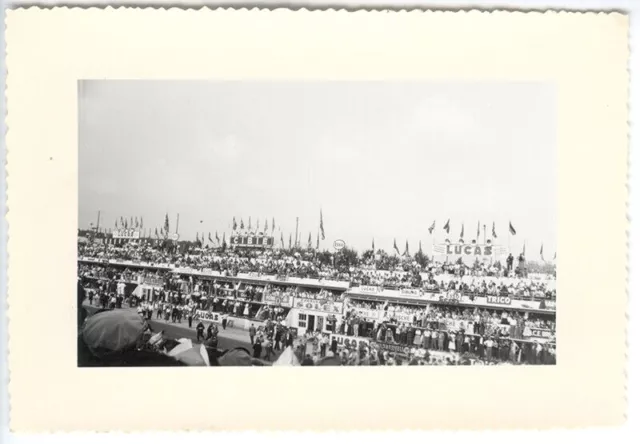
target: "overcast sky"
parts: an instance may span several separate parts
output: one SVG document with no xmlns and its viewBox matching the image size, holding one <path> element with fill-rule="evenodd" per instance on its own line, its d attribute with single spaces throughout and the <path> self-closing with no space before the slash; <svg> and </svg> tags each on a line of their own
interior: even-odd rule
<svg viewBox="0 0 640 444">
<path fill-rule="evenodd" d="M 544 241 L 546 259 L 552 258 L 556 247 L 555 95 L 551 85 L 487 83 L 293 82 L 117 81 L 90 80 L 79 84 L 79 226 L 86 229 L 101 210 L 101 227 L 112 228 L 117 217 L 143 216 L 147 228 L 161 227 L 168 211 L 173 231 L 177 212 L 180 216 L 180 233 L 182 239 L 194 239 L 197 232 L 229 232 L 232 218 L 264 222 L 274 217 L 287 242 L 298 216 L 304 245 L 312 231 L 314 246 L 322 207 L 327 238 L 320 246 L 328 249 L 336 238 L 360 250 L 368 248 L 375 237 L 376 247 L 391 251 L 395 237 L 402 252 L 407 239 L 413 254 L 421 240 L 424 250 L 431 254 L 431 243 L 445 240 L 444 223 L 451 218 L 451 240 L 457 240 L 464 222 L 466 239 L 475 239 L 477 224 L 487 225 L 487 237 L 495 220 L 500 244 L 507 245 L 509 219 L 518 232 L 511 240 L 512 251 L 519 251 L 526 240 L 528 257 L 536 258 Z M 434 236 L 429 236 L 428 227 L 436 220 Z"/>
</svg>

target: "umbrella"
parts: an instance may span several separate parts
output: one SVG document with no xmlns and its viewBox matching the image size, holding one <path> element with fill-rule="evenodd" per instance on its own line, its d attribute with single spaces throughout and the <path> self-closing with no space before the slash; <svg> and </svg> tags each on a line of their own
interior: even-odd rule
<svg viewBox="0 0 640 444">
<path fill-rule="evenodd" d="M 178 344 L 167 353 L 170 356 L 176 357 L 177 355 L 194 347 L 191 340 L 189 339 L 181 338 L 183 339 L 178 339 Z"/>
<path fill-rule="evenodd" d="M 86 321 L 82 331 L 82 337 L 84 341 L 89 348 L 94 350 L 98 349 L 110 352 L 120 351 L 135 346 L 143 334 L 147 326 L 141 317 L 135 313 L 123 310 L 111 310 L 95 314 Z"/>
<path fill-rule="evenodd" d="M 174 355 L 175 359 L 181 362 L 191 366 L 210 366 L 209 356 L 204 346 L 201 344 L 191 348 L 178 353 L 179 354 Z"/>
<path fill-rule="evenodd" d="M 275 366 L 299 366 L 300 363 L 294 352 L 292 347 L 288 346 L 283 352 L 280 356 L 273 364 Z"/>
<path fill-rule="evenodd" d="M 265 366 L 269 364 L 259 359 L 252 357 L 249 351 L 241 347 L 233 349 L 227 351 L 218 357 L 218 364 L 221 366 Z"/>
</svg>

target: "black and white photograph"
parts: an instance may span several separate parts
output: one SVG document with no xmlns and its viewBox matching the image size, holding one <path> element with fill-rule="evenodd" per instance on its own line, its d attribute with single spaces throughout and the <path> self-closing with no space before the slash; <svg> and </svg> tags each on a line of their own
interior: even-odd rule
<svg viewBox="0 0 640 444">
<path fill-rule="evenodd" d="M 555 91 L 553 84 L 505 82 L 106 80 L 79 80 L 78 85 L 78 223 L 77 248 L 78 358 L 79 367 L 180 366 L 361 366 L 556 365 L 557 192 Z"/>
</svg>

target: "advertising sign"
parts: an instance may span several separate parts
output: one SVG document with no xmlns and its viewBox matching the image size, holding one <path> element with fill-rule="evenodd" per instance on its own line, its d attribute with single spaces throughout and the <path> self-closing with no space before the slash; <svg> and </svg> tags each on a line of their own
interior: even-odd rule
<svg viewBox="0 0 640 444">
<path fill-rule="evenodd" d="M 112 235 L 114 239 L 139 239 L 140 237 L 140 231 L 131 229 L 119 229 L 114 231 L 113 230 Z"/>
<path fill-rule="evenodd" d="M 381 292 L 381 288 L 377 286 L 360 286 L 359 289 L 361 292 L 366 293 L 377 293 Z"/>
<path fill-rule="evenodd" d="M 335 339 L 339 347 L 344 348 L 348 348 L 352 349 L 361 348 L 368 346 L 370 342 L 370 340 L 366 338 L 358 337 L 354 337 L 331 333 L 331 342 Z"/>
<path fill-rule="evenodd" d="M 264 296 L 264 302 L 275 305 L 291 307 L 293 297 L 291 295 L 274 293 L 269 293 Z"/>
<path fill-rule="evenodd" d="M 405 355 L 409 355 L 411 351 L 410 347 L 392 343 L 372 342 L 370 347 L 378 349 L 384 352 L 385 351 L 393 353 L 397 353 Z"/>
<path fill-rule="evenodd" d="M 495 296 L 489 295 L 491 296 L 487 296 L 487 304 L 506 305 L 511 305 L 511 298 L 507 296 Z"/>
<path fill-rule="evenodd" d="M 433 246 L 433 255 L 449 255 L 472 256 L 491 256 L 495 254 L 499 255 L 506 254 L 506 250 L 505 247 L 488 244 L 456 244 L 447 243 L 443 244 L 437 244 Z"/>
<path fill-rule="evenodd" d="M 295 298 L 294 308 L 327 313 L 331 313 L 342 314 L 342 303 L 324 300 L 320 300 L 303 298 Z"/>
<path fill-rule="evenodd" d="M 195 315 L 196 318 L 200 320 L 212 322 L 217 323 L 221 323 L 221 318 L 220 313 L 207 311 L 205 310 L 196 310 Z"/>
<path fill-rule="evenodd" d="M 251 235 L 231 235 L 230 238 L 230 247 L 249 248 L 272 248 L 274 244 L 274 238 L 269 236 Z"/>
<path fill-rule="evenodd" d="M 401 288 L 400 291 L 400 295 L 405 296 L 420 297 L 421 293 L 420 289 L 414 288 Z"/>
</svg>

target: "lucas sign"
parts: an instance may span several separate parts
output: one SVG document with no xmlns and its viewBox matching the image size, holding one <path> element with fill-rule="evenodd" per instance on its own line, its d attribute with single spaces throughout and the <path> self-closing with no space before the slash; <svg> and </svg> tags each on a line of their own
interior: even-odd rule
<svg viewBox="0 0 640 444">
<path fill-rule="evenodd" d="M 433 246 L 433 255 L 450 255 L 473 256 L 491 256 L 495 254 L 504 254 L 505 250 L 504 247 L 494 245 L 482 244 L 453 244 L 448 243 L 444 244 L 438 244 Z"/>
</svg>

